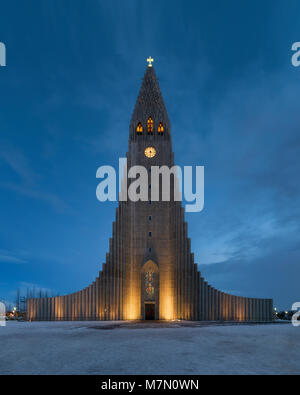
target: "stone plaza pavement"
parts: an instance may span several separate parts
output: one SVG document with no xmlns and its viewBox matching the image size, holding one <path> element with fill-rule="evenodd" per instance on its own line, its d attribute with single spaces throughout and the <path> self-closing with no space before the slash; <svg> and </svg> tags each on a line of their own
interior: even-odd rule
<svg viewBox="0 0 300 395">
<path fill-rule="evenodd" d="M 0 367 L 0 374 L 170 374 L 300 374 L 300 353 L 296 351 L 300 343 L 300 327 L 293 327 L 290 323 L 258 324 L 224 324 L 209 322 L 126 322 L 122 321 L 88 322 L 22 322 L 8 321 L 6 327 L 0 327 L 0 346 L 1 350 Z"/>
</svg>

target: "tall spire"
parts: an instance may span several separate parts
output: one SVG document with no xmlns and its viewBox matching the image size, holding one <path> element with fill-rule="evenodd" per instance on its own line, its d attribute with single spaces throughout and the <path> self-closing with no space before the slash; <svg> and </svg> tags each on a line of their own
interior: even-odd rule
<svg viewBox="0 0 300 395">
<path fill-rule="evenodd" d="M 153 65 L 149 64 L 145 72 L 140 90 L 132 116 L 130 124 L 130 136 L 136 136 L 136 128 L 139 122 L 143 125 L 143 129 L 146 130 L 147 121 L 150 116 L 153 120 L 154 125 L 154 130 L 156 130 L 160 122 L 164 125 L 165 137 L 170 136 L 170 124 L 167 112 Z"/>
</svg>

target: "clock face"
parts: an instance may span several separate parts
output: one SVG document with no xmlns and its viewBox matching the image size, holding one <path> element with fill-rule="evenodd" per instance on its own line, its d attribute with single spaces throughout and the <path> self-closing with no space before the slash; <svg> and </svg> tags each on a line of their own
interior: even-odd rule
<svg viewBox="0 0 300 395">
<path fill-rule="evenodd" d="M 153 158 L 156 154 L 156 149 L 153 147 L 147 147 L 144 152 L 146 157 L 151 158 Z"/>
</svg>

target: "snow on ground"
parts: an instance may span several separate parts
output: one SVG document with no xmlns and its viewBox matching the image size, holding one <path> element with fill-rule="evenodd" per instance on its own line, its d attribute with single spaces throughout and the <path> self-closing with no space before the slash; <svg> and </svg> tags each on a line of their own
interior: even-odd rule
<svg viewBox="0 0 300 395">
<path fill-rule="evenodd" d="M 181 322 L 164 324 L 159 323 L 91 322 L 7 322 L 7 327 L 0 327 L 0 374 L 300 374 L 300 368 L 300 327 L 294 327 L 290 324 L 242 325 L 211 325 Z"/>
</svg>

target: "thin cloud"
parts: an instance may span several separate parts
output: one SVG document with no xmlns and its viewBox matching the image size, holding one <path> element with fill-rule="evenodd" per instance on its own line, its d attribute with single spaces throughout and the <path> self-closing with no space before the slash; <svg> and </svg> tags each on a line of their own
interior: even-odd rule
<svg viewBox="0 0 300 395">
<path fill-rule="evenodd" d="M 38 176 L 32 171 L 25 157 L 21 152 L 14 148 L 9 144 L 1 140 L 0 145 L 0 160 L 4 161 L 20 178 L 21 182 L 28 184 L 32 184 Z"/>
<path fill-rule="evenodd" d="M 4 255 L 0 254 L 0 263 L 7 263 L 20 264 L 24 264 L 28 262 L 25 260 L 12 255 Z"/>
<path fill-rule="evenodd" d="M 47 204 L 51 205 L 56 212 L 63 213 L 67 211 L 72 212 L 71 208 L 59 197 L 55 194 L 41 190 L 41 189 L 38 183 L 40 176 L 32 170 L 25 156 L 20 151 L 6 143 L 1 142 L 0 159 L 4 162 L 20 177 L 20 183 L 12 182 L 0 182 L 0 188 L 12 190 L 24 196 L 46 202 Z"/>
</svg>

